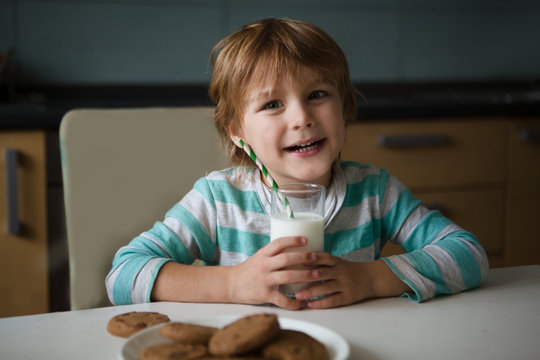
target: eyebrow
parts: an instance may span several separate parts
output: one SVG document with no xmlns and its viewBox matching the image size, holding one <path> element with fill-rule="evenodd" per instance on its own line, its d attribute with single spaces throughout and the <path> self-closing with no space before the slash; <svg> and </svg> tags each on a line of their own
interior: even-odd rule
<svg viewBox="0 0 540 360">
<path fill-rule="evenodd" d="M 246 103 L 251 103 L 260 99 L 273 98 L 275 92 L 276 86 L 269 86 L 262 90 L 258 91 L 254 91 L 250 92 L 250 96 L 246 97 Z M 333 82 L 326 77 L 321 77 L 316 79 L 315 79 L 306 86 L 309 87 L 315 87 L 321 84 L 329 85 L 332 86 L 336 86 Z"/>
</svg>

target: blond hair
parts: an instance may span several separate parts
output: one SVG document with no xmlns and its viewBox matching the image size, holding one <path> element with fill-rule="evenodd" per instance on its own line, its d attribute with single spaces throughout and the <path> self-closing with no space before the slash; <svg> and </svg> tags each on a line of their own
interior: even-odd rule
<svg viewBox="0 0 540 360">
<path fill-rule="evenodd" d="M 306 67 L 331 82 L 338 88 L 343 103 L 343 114 L 345 122 L 353 120 L 356 116 L 357 107 L 356 100 L 357 91 L 350 81 L 349 69 L 345 55 L 337 43 L 321 29 L 313 25 L 297 20 L 271 18 L 254 22 L 245 26 L 218 42 L 211 53 L 213 72 L 209 90 L 210 97 L 215 103 L 215 124 L 229 158 L 234 165 L 251 167 L 256 166 L 243 150 L 237 147 L 230 138 L 231 131 L 238 131 L 241 127 L 248 92 L 255 86 L 284 74 L 298 76 L 302 68 Z"/>
</svg>

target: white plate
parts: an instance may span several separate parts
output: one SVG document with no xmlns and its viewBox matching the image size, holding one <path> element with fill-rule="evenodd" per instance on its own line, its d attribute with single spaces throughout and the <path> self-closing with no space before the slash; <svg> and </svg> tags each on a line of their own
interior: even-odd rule
<svg viewBox="0 0 540 360">
<path fill-rule="evenodd" d="M 348 358 L 350 350 L 348 344 L 343 337 L 328 328 L 315 324 L 290 318 L 278 317 L 281 328 L 301 331 L 313 337 L 325 345 L 332 360 L 344 360 Z M 140 351 L 147 346 L 163 342 L 173 342 L 160 336 L 159 331 L 164 324 L 160 324 L 138 332 L 128 339 L 121 349 L 118 359 L 127 360 L 138 360 Z M 208 318 L 173 320 L 208 326 L 222 327 L 243 316 L 237 316 L 227 315 Z"/>
</svg>

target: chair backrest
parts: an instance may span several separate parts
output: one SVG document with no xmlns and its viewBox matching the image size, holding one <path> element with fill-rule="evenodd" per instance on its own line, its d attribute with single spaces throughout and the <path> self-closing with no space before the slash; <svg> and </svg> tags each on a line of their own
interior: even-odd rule
<svg viewBox="0 0 540 360">
<path fill-rule="evenodd" d="M 72 110 L 65 115 L 60 126 L 60 145 L 61 149 L 70 273 L 70 300 L 72 310 L 110 305 L 106 293 L 104 281 L 112 263 L 112 258 L 117 250 L 143 231 L 151 228 L 156 220 L 161 220 L 168 209 L 190 190 L 196 179 L 215 169 L 225 168 L 227 164 L 213 122 L 213 107 L 197 108 L 173 108 Z"/>
</svg>

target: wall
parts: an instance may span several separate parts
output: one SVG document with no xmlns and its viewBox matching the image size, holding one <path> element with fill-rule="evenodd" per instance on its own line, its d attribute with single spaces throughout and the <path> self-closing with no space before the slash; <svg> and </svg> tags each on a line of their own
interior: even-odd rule
<svg viewBox="0 0 540 360">
<path fill-rule="evenodd" d="M 492 0 L 283 0 L 276 1 L 224 0 L 112 0 L 108 1 L 72 0 L 0 0 L 0 52 L 12 46 L 16 49 L 13 69 L 19 83 L 80 84 L 151 84 L 206 83 L 210 75 L 208 60 L 211 49 L 218 40 L 243 24 L 258 18 L 273 16 L 298 18 L 319 25 L 338 41 L 348 56 L 353 81 L 405 81 L 537 79 L 540 75 L 540 2 L 523 0 L 506 1 Z"/>
</svg>

